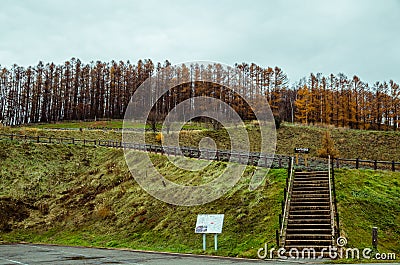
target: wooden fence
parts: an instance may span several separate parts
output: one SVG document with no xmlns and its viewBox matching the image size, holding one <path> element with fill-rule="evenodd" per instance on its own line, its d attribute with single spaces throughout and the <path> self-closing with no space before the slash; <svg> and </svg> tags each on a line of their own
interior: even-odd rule
<svg viewBox="0 0 400 265">
<path fill-rule="evenodd" d="M 9 140 L 13 141 L 52 144 L 82 145 L 85 146 L 99 146 L 113 148 L 123 148 L 160 154 L 166 155 L 181 156 L 200 159 L 218 161 L 231 162 L 262 167 L 281 168 L 288 168 L 291 156 L 281 155 L 273 155 L 255 152 L 245 153 L 220 150 L 199 149 L 190 147 L 179 147 L 163 146 L 148 144 L 128 143 L 114 140 L 94 139 L 84 139 L 26 135 L 16 134 L 0 134 L 0 140 Z M 333 164 L 335 168 L 366 169 L 400 171 L 400 162 L 390 161 L 367 160 L 338 158 L 333 160 Z M 309 158 L 306 162 L 303 158 L 299 158 L 299 163 L 293 167 L 296 169 L 327 170 L 328 164 L 326 159 L 316 158 Z"/>
</svg>

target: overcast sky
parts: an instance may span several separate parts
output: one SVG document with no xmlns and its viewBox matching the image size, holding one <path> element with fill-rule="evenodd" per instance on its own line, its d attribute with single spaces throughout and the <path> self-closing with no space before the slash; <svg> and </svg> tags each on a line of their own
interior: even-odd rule
<svg viewBox="0 0 400 265">
<path fill-rule="evenodd" d="M 262 66 L 280 66 L 288 75 L 290 81 L 294 82 L 312 72 L 321 72 L 325 74 L 341 72 L 351 77 L 356 74 L 363 80 L 371 82 L 393 79 L 400 83 L 400 0 L 367 1 L 363 0 L 320 1 L 280 1 L 184 0 L 180 1 L 118 0 L 111 1 L 89 0 L 1 0 L 0 11 L 0 65 L 9 66 L 15 63 L 23 66 L 36 65 L 38 61 L 60 63 L 75 57 L 86 63 L 93 61 L 129 60 L 135 62 L 141 58 L 150 58 L 155 62 L 169 60 L 174 64 L 187 61 L 210 60 L 232 65 L 237 62 L 254 62 Z"/>
</svg>

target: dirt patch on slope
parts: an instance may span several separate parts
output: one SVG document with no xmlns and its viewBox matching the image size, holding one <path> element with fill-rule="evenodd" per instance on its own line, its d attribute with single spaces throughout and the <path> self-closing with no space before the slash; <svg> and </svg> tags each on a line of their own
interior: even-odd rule
<svg viewBox="0 0 400 265">
<path fill-rule="evenodd" d="M 8 232 L 12 230 L 13 224 L 16 222 L 20 222 L 24 220 L 29 217 L 29 208 L 32 208 L 28 203 L 18 200 L 11 198 L 0 198 L 0 231 L 4 232 Z"/>
</svg>

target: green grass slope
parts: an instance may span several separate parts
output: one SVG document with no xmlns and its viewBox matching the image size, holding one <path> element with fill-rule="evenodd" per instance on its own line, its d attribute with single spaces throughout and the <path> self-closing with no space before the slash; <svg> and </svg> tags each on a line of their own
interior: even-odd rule
<svg viewBox="0 0 400 265">
<path fill-rule="evenodd" d="M 378 250 L 382 252 L 395 252 L 400 259 L 400 173 L 386 172 L 388 171 L 356 170 L 336 170 L 336 185 L 338 206 L 338 210 L 340 215 L 341 235 L 348 239 L 348 247 L 353 247 L 362 248 L 371 247 L 372 236 L 372 227 L 378 227 Z"/>
<path fill-rule="evenodd" d="M 73 245 L 123 247 L 180 252 L 201 253 L 202 237 L 193 233 L 198 213 L 225 213 L 224 233 L 219 237 L 219 255 L 250 257 L 256 257 L 256 251 L 266 242 L 272 243 L 275 239 L 275 231 L 278 227 L 278 216 L 286 172 L 286 170 L 272 170 L 263 186 L 252 192 L 248 190 L 249 179 L 255 168 L 248 166 L 245 175 L 233 189 L 220 199 L 202 206 L 190 207 L 173 206 L 154 199 L 138 186 L 126 168 L 122 150 L 102 148 L 76 147 L 57 145 L 18 144 L 2 141 L 0 145 L 1 166 L 0 171 L 0 239 L 4 241 L 21 241 L 55 243 Z M 165 156 L 152 155 L 153 162 L 164 175 L 172 172 L 172 166 Z M 216 175 L 225 168 L 225 163 L 213 163 L 198 174 L 207 175 Z M 196 173 L 188 174 L 181 170 L 175 168 L 173 177 L 189 180 L 194 179 Z M 208 252 L 213 253 L 211 239 Z M 138 174 L 144 173 L 139 170 Z"/>
</svg>

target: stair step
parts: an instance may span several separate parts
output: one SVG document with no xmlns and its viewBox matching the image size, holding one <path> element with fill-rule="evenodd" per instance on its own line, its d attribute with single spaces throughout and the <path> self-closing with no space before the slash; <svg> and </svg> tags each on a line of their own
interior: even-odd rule
<svg viewBox="0 0 400 265">
<path fill-rule="evenodd" d="M 295 174 L 294 179 L 311 179 L 318 178 L 325 179 L 329 179 L 329 176 L 328 175 L 318 174 L 312 174 L 310 175 L 296 175 Z"/>
<path fill-rule="evenodd" d="M 314 178 L 329 179 L 329 175 L 321 174 L 315 174 L 301 175 L 298 174 L 294 175 L 295 180 L 297 178 L 301 179 L 301 178 L 305 179 L 307 178 L 311 179 Z"/>
<path fill-rule="evenodd" d="M 329 208 L 327 209 L 311 208 L 296 208 L 299 206 L 291 206 L 289 209 L 290 213 L 308 212 L 313 212 L 318 214 L 320 213 L 324 213 L 328 214 L 330 213 L 330 209 Z"/>
<path fill-rule="evenodd" d="M 304 199 L 308 200 L 317 199 L 321 199 L 329 201 L 330 199 L 330 197 L 328 193 L 324 193 L 318 194 L 320 193 L 302 192 L 295 192 L 297 193 L 293 193 L 291 197 L 291 200 L 299 200 Z"/>
<path fill-rule="evenodd" d="M 304 210 L 325 210 L 330 211 L 330 209 L 329 205 L 323 206 L 307 205 L 297 205 L 295 206 L 291 205 L 289 209 L 289 211 Z"/>
<path fill-rule="evenodd" d="M 309 249 L 313 249 L 317 252 L 321 252 L 323 248 L 324 250 L 325 248 L 325 251 L 323 251 L 328 253 L 328 249 L 327 246 L 313 245 L 306 246 L 302 245 L 298 245 L 290 244 L 291 245 L 285 244 L 285 247 L 284 247 L 287 251 L 291 249 L 289 248 L 295 248 L 300 251 L 301 251 L 306 248 Z"/>
<path fill-rule="evenodd" d="M 329 180 L 327 179 L 317 180 L 311 179 L 307 179 L 303 178 L 305 179 L 294 179 L 293 183 L 300 184 L 313 184 L 318 183 L 325 184 L 329 184 Z"/>
<path fill-rule="evenodd" d="M 330 210 L 309 209 L 303 210 L 304 209 L 298 210 L 290 209 L 289 211 L 289 215 L 297 215 L 295 216 L 304 215 L 316 215 L 325 216 L 329 216 L 330 212 Z"/>
<path fill-rule="evenodd" d="M 294 219 L 289 218 L 288 223 L 289 224 L 313 224 L 311 225 L 325 224 L 330 225 L 331 223 L 331 222 L 330 218 L 326 218 L 310 219 L 297 219 L 299 218 Z"/>
<path fill-rule="evenodd" d="M 295 204 L 291 204 L 289 208 L 290 211 L 294 210 L 295 211 L 330 211 L 330 207 L 328 203 L 327 203 L 324 205 L 305 204 L 301 203 L 297 203 Z"/>
<path fill-rule="evenodd" d="M 311 197 L 321 196 L 321 197 L 329 199 L 329 193 L 328 191 L 324 192 L 318 191 L 320 192 L 312 191 L 293 191 L 292 195 L 291 196 L 295 198 L 301 197 L 305 197 L 304 195 Z"/>
<path fill-rule="evenodd" d="M 326 218 L 330 220 L 331 216 L 328 214 L 306 214 L 300 215 L 302 214 L 297 215 L 293 215 L 289 214 L 289 219 L 322 219 Z"/>
<path fill-rule="evenodd" d="M 299 197 L 295 198 L 292 198 L 290 201 L 290 206 L 330 206 L 330 203 L 329 198 L 323 197 Z"/>
<path fill-rule="evenodd" d="M 325 197 L 320 198 L 316 197 L 312 198 L 302 197 L 297 197 L 299 198 L 295 198 L 291 199 L 291 204 L 294 203 L 301 203 L 301 204 L 305 203 L 312 204 L 316 203 L 317 206 L 317 203 L 325 203 L 329 204 L 330 203 L 329 198 L 323 198 Z"/>
<path fill-rule="evenodd" d="M 327 230 L 331 230 L 331 222 L 323 224 L 307 223 L 303 223 L 299 224 L 295 223 L 288 223 L 287 228 L 289 230 L 316 230 L 320 229 Z"/>
<path fill-rule="evenodd" d="M 305 183 L 307 184 L 294 183 L 293 188 L 322 188 L 329 189 L 329 185 L 325 184 L 317 183 Z"/>
<path fill-rule="evenodd" d="M 295 171 L 295 174 L 328 174 L 328 171 Z"/>
<path fill-rule="evenodd" d="M 329 190 L 329 187 L 326 185 L 312 185 L 306 184 L 308 185 L 295 185 L 293 186 L 293 190 L 297 190 L 302 189 L 307 190 L 311 189 L 326 190 L 324 189 Z"/>
<path fill-rule="evenodd" d="M 330 239 L 309 239 L 311 240 L 303 239 L 288 239 L 286 240 L 285 241 L 285 246 L 295 245 L 302 246 L 308 246 L 312 245 L 323 246 L 329 246 L 332 244 L 332 240 Z"/>
<path fill-rule="evenodd" d="M 320 193 L 324 194 L 329 194 L 329 188 L 327 187 L 323 187 L 319 186 L 321 187 L 293 187 L 293 193 L 308 193 L 310 192 L 319 194 Z"/>
<path fill-rule="evenodd" d="M 291 199 L 291 200 L 296 199 L 323 199 L 329 201 L 330 199 L 329 193 L 321 193 L 301 192 L 296 192 L 292 194 Z"/>
<path fill-rule="evenodd" d="M 329 199 L 329 192 L 328 190 L 324 191 L 318 191 L 312 190 L 308 191 L 298 190 L 294 190 L 292 194 L 293 197 L 295 198 L 302 197 L 306 197 L 303 195 L 305 195 L 311 198 L 313 197 L 320 196 L 318 197 Z"/>
<path fill-rule="evenodd" d="M 297 234 L 287 233 L 286 236 L 286 240 L 311 240 L 309 241 L 318 240 L 331 240 L 332 238 L 332 234 L 327 233 L 325 234 Z"/>
<path fill-rule="evenodd" d="M 295 182 L 297 180 L 314 180 L 318 179 L 325 180 L 329 181 L 329 176 L 321 175 L 295 175 L 294 178 Z"/>
<path fill-rule="evenodd" d="M 329 201 L 322 201 L 311 199 L 303 199 L 301 200 L 297 200 L 291 201 L 289 209 L 294 208 L 298 208 L 298 207 L 306 209 L 319 209 L 323 210 L 330 209 L 330 206 Z"/>
<path fill-rule="evenodd" d="M 328 197 L 314 196 L 314 197 L 296 196 L 297 197 L 292 197 L 290 200 L 290 202 L 307 202 L 314 203 L 323 202 L 330 203 L 330 198 Z"/>
<path fill-rule="evenodd" d="M 322 178 L 329 178 L 329 175 L 326 173 L 318 173 L 314 174 L 294 174 L 294 177 L 297 178 L 310 178 L 314 177 L 315 179 L 315 177 Z"/>
<path fill-rule="evenodd" d="M 322 189 L 324 190 L 318 189 L 319 190 L 315 189 L 297 189 L 293 188 L 293 190 L 292 194 L 304 194 L 309 193 L 314 194 L 312 193 L 319 194 L 329 194 L 329 189 Z"/>
<path fill-rule="evenodd" d="M 312 196 L 305 197 L 307 196 L 300 196 L 292 197 L 290 200 L 290 202 L 316 202 L 314 203 L 321 202 L 325 202 L 329 203 L 330 201 L 329 197 L 323 197 L 315 195 L 316 196 L 310 197 Z"/>
<path fill-rule="evenodd" d="M 325 198 L 320 198 L 314 197 L 316 198 L 298 198 L 291 200 L 291 205 L 298 206 L 310 206 L 308 205 L 314 206 L 312 205 L 319 206 L 329 206 L 330 204 L 329 199 Z"/>
<path fill-rule="evenodd" d="M 287 256 L 289 261 L 292 259 L 293 259 L 296 261 L 306 260 L 307 261 L 311 259 L 313 261 L 318 260 L 322 260 L 331 259 L 331 257 L 329 255 L 329 251 L 328 249 L 323 252 L 317 251 L 315 251 L 315 253 L 310 250 L 310 252 L 308 251 L 304 251 L 304 254 L 302 251 L 298 250 L 299 251 L 298 255 L 296 251 L 293 251 L 290 257 L 289 250 L 290 252 L 290 248 L 286 249 L 287 253 L 285 253 L 282 255 L 280 256 Z"/>
<path fill-rule="evenodd" d="M 312 198 L 317 196 L 323 198 L 321 197 L 328 198 L 329 198 L 329 193 L 306 193 L 300 194 L 302 193 L 298 193 L 296 194 L 292 194 L 291 198 L 306 198 L 304 197 Z"/>
<path fill-rule="evenodd" d="M 330 228 L 326 229 L 320 228 L 306 228 L 308 229 L 303 228 L 295 229 L 291 228 L 287 228 L 286 233 L 287 231 L 287 234 L 291 233 L 292 234 L 298 233 L 299 234 L 331 234 L 332 230 Z M 303 224 L 302 226 L 304 226 Z"/>
<path fill-rule="evenodd" d="M 293 183 L 294 185 L 301 184 L 318 184 L 330 186 L 329 185 L 328 179 L 312 178 L 307 178 L 305 179 L 294 179 Z"/>
</svg>

